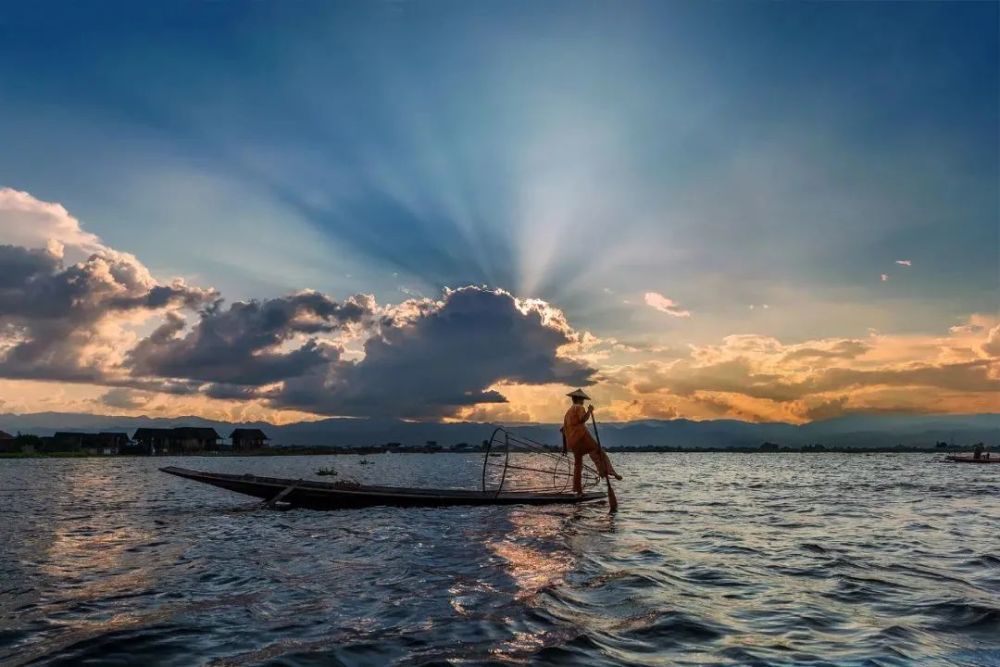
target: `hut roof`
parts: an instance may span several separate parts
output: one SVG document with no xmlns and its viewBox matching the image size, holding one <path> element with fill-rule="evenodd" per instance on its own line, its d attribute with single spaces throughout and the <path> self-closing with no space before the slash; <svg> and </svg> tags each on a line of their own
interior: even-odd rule
<svg viewBox="0 0 1000 667">
<path fill-rule="evenodd" d="M 133 436 L 134 439 L 157 436 L 162 437 L 180 438 L 185 439 L 189 438 L 202 439 L 219 439 L 220 437 L 214 428 L 206 427 L 187 427 L 165 428 L 149 428 L 143 427 L 136 430 Z"/>
<path fill-rule="evenodd" d="M 206 427 L 178 427 L 171 430 L 171 435 L 181 438 L 214 439 L 219 439 L 220 437 L 214 428 Z"/>
<path fill-rule="evenodd" d="M 150 428 L 144 427 L 136 429 L 136 430 L 133 436 L 134 439 L 139 439 L 143 437 L 158 436 L 169 436 L 173 429 L 163 428 Z"/>
<path fill-rule="evenodd" d="M 252 439 L 271 440 L 261 429 L 251 428 L 236 428 L 231 433 L 230 438 L 235 439 Z"/>
</svg>

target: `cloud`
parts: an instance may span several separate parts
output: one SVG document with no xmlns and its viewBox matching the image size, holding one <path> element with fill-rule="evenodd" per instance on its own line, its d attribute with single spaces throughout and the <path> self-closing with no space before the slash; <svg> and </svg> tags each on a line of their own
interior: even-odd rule
<svg viewBox="0 0 1000 667">
<path fill-rule="evenodd" d="M 1000 357 L 1000 324 L 999 324 L 991 329 L 986 340 L 981 347 L 983 352 L 993 357 Z"/>
<path fill-rule="evenodd" d="M 870 386 L 892 386 L 903 387 L 916 386 L 972 392 L 1000 392 L 1000 361 L 983 359 L 970 362 L 945 364 L 916 364 L 902 368 L 885 368 L 869 370 L 859 370 L 847 368 L 830 368 L 813 378 L 791 386 L 805 393 L 820 393 L 835 390 L 855 389 Z"/>
<path fill-rule="evenodd" d="M 639 401 L 642 410 L 622 409 L 623 414 L 648 414 L 654 410 L 676 409 L 682 415 L 709 417 L 726 416 L 744 419 L 804 421 L 857 412 L 963 412 L 994 411 L 1000 388 L 1000 324 L 983 316 L 973 316 L 968 326 L 952 327 L 947 336 L 874 336 L 866 340 L 824 339 L 788 345 L 773 337 L 750 335 L 728 336 L 718 345 L 693 346 L 687 357 L 666 361 L 653 359 L 602 371 L 606 380 L 593 389 L 596 395 L 607 392 Z"/>
<path fill-rule="evenodd" d="M 644 300 L 646 304 L 654 309 L 672 316 L 685 318 L 691 315 L 689 311 L 681 309 L 674 301 L 656 292 L 646 292 L 644 296 Z"/>
<path fill-rule="evenodd" d="M 325 414 L 402 416 L 412 418 L 433 418 L 450 415 L 463 406 L 505 402 L 505 396 L 490 387 L 502 381 L 529 384 L 553 383 L 590 385 L 595 369 L 562 355 L 559 350 L 578 341 L 579 335 L 571 329 L 560 311 L 539 300 L 521 300 L 502 290 L 471 287 L 448 290 L 440 302 L 405 303 L 384 319 L 379 332 L 364 343 L 364 358 L 357 362 L 335 361 L 307 375 L 286 381 L 280 389 L 269 395 L 274 406 L 289 407 Z"/>
<path fill-rule="evenodd" d="M 224 303 L 216 291 L 155 278 L 137 258 L 104 245 L 58 205 L 41 202 L 24 193 L 3 189 L 0 196 L 0 373 L 6 386 L 32 387 L 35 404 L 52 410 L 56 395 L 74 406 L 85 402 L 100 409 L 157 414 L 212 414 L 221 418 L 301 419 L 321 415 L 544 420 L 558 419 L 564 407 L 563 386 L 593 385 L 605 416 L 630 419 L 679 416 L 801 421 L 860 411 L 961 412 L 993 409 L 1000 386 L 1000 324 L 994 316 L 973 315 L 941 336 L 889 336 L 875 333 L 863 339 L 834 337 L 792 342 L 757 334 L 730 335 L 713 344 L 683 346 L 653 339 L 625 343 L 574 329 L 562 311 L 542 299 L 521 299 L 504 290 L 473 286 L 445 290 L 439 298 L 411 298 L 398 304 L 379 305 L 372 296 L 358 295 L 339 300 L 313 290 L 268 299 Z M 691 314 L 662 294 L 647 292 L 644 303 L 676 318 Z M 21 394 L 5 394 L 22 410 Z"/>
<path fill-rule="evenodd" d="M 505 402 L 503 394 L 492 387 L 499 382 L 589 384 L 595 370 L 569 353 L 595 354 L 599 343 L 593 336 L 573 331 L 562 312 L 539 299 L 518 299 L 506 291 L 474 287 L 446 290 L 441 301 L 415 297 L 396 305 L 380 307 L 371 296 L 357 295 L 340 301 L 311 290 L 274 298 L 225 304 L 214 290 L 192 287 L 179 280 L 162 284 L 134 256 L 112 249 L 87 232 L 60 205 L 41 202 L 24 192 L 0 190 L 0 238 L 17 242 L 0 248 L 0 377 L 23 380 L 51 380 L 112 387 L 96 399 L 106 409 L 138 410 L 170 396 L 262 406 L 277 410 L 358 416 L 383 415 L 422 418 L 451 416 L 461 407 Z M 353 343 L 364 348 L 345 356 L 345 345 Z"/>
<path fill-rule="evenodd" d="M 165 285 L 158 283 L 132 255 L 104 249 L 75 264 L 64 266 L 62 257 L 52 250 L 5 245 L 0 249 L 0 331 L 0 374 L 9 378 L 28 378 L 79 381 L 99 381 L 112 374 L 121 357 L 125 326 L 161 310 L 196 307 L 215 297 L 214 291 L 190 287 L 180 281 Z"/>
<path fill-rule="evenodd" d="M 314 368 L 337 360 L 340 349 L 317 338 L 316 334 L 329 334 L 350 325 L 373 320 L 375 313 L 374 298 L 361 295 L 337 302 L 320 293 L 307 291 L 270 300 L 233 303 L 226 309 L 217 301 L 201 312 L 198 323 L 184 335 L 186 323 L 179 315 L 171 314 L 164 323 L 128 353 L 128 362 L 133 375 L 187 379 L 216 383 L 258 386 L 302 375 Z M 242 391 L 215 387 L 215 394 L 242 395 Z"/>
<path fill-rule="evenodd" d="M 754 401 L 743 394 L 722 392 L 706 392 L 698 391 L 692 397 L 693 403 L 707 410 L 711 416 L 722 418 L 735 418 L 746 421 L 757 422 L 765 422 L 774 420 L 774 412 L 758 401 Z"/>
<path fill-rule="evenodd" d="M 895 263 L 902 266 L 908 267 L 912 266 L 912 261 L 910 260 L 896 260 Z"/>
<path fill-rule="evenodd" d="M 870 344 L 859 340 L 833 340 L 820 342 L 817 347 L 799 346 L 787 353 L 784 357 L 785 361 L 825 359 L 850 359 L 855 358 L 864 353 L 870 348 Z"/>
<path fill-rule="evenodd" d="M 62 205 L 38 200 L 26 192 L 5 187 L 0 189 L 0 243 L 30 248 L 46 248 L 55 256 L 62 257 L 64 249 L 69 248 L 72 255 L 79 259 L 92 254 L 109 250 L 96 235 L 83 231 L 78 220 L 69 214 Z"/>
<path fill-rule="evenodd" d="M 721 352 L 722 358 L 705 364 L 677 364 L 661 375 L 661 387 L 667 387 L 676 393 L 687 394 L 700 390 L 733 392 L 776 401 L 793 401 L 808 395 L 878 386 L 918 386 L 974 392 L 1000 391 L 1000 377 L 993 373 L 1000 368 L 1000 360 L 983 358 L 957 362 L 910 361 L 900 364 L 880 364 L 870 368 L 855 368 L 839 365 L 811 364 L 807 369 L 786 362 L 805 359 L 812 361 L 823 359 L 829 363 L 838 364 L 856 358 L 869 348 L 854 340 L 832 344 L 817 343 L 808 347 L 794 346 L 786 353 L 786 346 L 780 345 L 757 354 L 747 353 L 747 348 L 734 348 Z M 823 346 L 831 351 L 824 357 L 817 356 L 815 346 Z"/>
<path fill-rule="evenodd" d="M 150 393 L 122 387 L 111 389 L 103 394 L 99 400 L 101 404 L 115 408 L 119 408 L 129 410 L 141 409 L 149 404 L 153 397 Z"/>
<path fill-rule="evenodd" d="M 823 420 L 835 418 L 843 415 L 851 411 L 849 407 L 849 397 L 841 395 L 827 400 L 821 400 L 815 403 L 807 404 L 804 411 L 804 417 L 809 420 Z"/>
</svg>

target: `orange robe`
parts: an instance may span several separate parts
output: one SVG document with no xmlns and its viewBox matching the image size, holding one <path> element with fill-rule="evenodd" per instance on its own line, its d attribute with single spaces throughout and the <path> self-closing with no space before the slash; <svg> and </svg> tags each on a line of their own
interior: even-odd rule
<svg viewBox="0 0 1000 667">
<path fill-rule="evenodd" d="M 584 456 L 589 455 L 600 477 L 607 477 L 608 473 L 618 476 L 606 453 L 600 450 L 600 447 L 587 428 L 588 412 L 582 405 L 574 404 L 566 412 L 562 429 L 566 448 L 574 454 L 573 487 L 574 492 L 582 492 L 582 464 Z"/>
<path fill-rule="evenodd" d="M 567 449 L 574 453 L 583 455 L 588 454 L 597 449 L 597 444 L 587 428 L 588 413 L 584 405 L 574 404 L 566 412 L 562 429 Z"/>
</svg>

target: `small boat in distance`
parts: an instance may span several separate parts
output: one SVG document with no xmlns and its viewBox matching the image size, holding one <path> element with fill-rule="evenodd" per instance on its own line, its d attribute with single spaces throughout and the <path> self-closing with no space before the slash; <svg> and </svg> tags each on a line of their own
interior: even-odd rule
<svg viewBox="0 0 1000 667">
<path fill-rule="evenodd" d="M 321 468 L 316 471 L 317 476 L 337 476 L 338 472 L 332 467 L 325 468 Z"/>
<path fill-rule="evenodd" d="M 415 507 L 423 506 L 434 507 L 468 505 L 573 504 L 604 499 L 606 495 L 602 491 L 581 494 L 459 490 L 373 486 L 339 482 L 325 482 L 265 477 L 248 474 L 241 475 L 205 472 L 169 466 L 159 469 L 165 473 L 262 499 L 270 504 L 282 502 L 295 507 L 323 510 L 355 508 L 385 505 L 390 506 Z"/>
<path fill-rule="evenodd" d="M 969 454 L 965 454 L 961 455 L 947 455 L 944 460 L 948 462 L 957 463 L 984 464 L 1000 464 L 1000 455 L 992 456 L 986 456 L 984 455 L 977 458 L 973 455 Z"/>
</svg>

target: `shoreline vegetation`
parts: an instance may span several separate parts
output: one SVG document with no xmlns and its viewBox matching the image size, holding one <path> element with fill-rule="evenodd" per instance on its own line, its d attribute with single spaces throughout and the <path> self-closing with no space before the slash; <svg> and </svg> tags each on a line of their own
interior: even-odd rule
<svg viewBox="0 0 1000 667">
<path fill-rule="evenodd" d="M 144 454 L 128 453 L 107 454 L 81 451 L 39 452 L 0 452 L 0 459 L 59 458 L 162 458 L 170 456 L 224 458 L 249 457 L 358 455 L 395 454 L 482 454 L 485 450 L 463 446 L 452 448 L 437 446 L 416 446 L 410 447 L 394 446 L 301 446 L 289 445 L 242 451 L 195 451 L 152 456 Z M 942 443 L 931 446 L 901 445 L 889 447 L 839 446 L 810 445 L 786 447 L 770 443 L 764 443 L 758 447 L 692 447 L 670 446 L 632 446 L 608 447 L 608 452 L 629 453 L 670 454 L 685 453 L 790 454 L 840 453 L 853 454 L 900 453 L 951 454 L 969 451 L 973 448 Z M 551 451 L 558 453 L 560 449 L 551 447 Z"/>
</svg>

